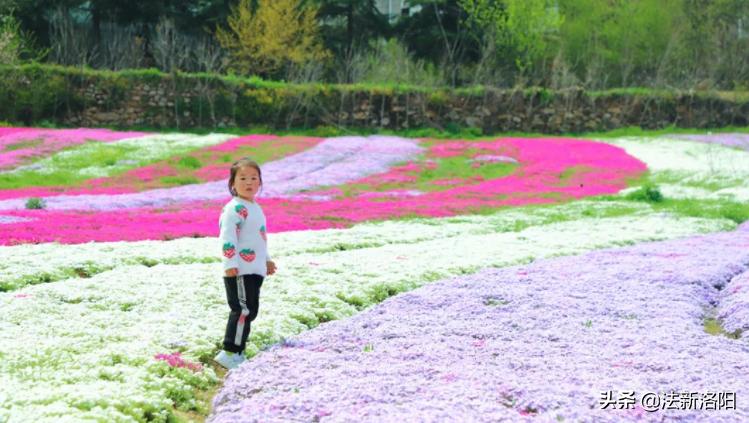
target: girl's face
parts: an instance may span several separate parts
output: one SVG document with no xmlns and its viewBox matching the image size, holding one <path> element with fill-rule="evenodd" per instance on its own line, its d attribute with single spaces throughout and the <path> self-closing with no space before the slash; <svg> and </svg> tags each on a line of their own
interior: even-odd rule
<svg viewBox="0 0 749 423">
<path fill-rule="evenodd" d="M 254 201 L 254 198 L 258 191 L 261 185 L 258 171 L 252 167 L 243 167 L 238 169 L 237 173 L 235 177 L 233 187 L 239 197 L 249 201 Z"/>
</svg>

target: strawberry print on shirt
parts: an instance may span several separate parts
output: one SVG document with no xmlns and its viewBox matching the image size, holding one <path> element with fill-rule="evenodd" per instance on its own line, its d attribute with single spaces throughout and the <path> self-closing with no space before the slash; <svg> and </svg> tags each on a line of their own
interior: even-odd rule
<svg viewBox="0 0 749 423">
<path fill-rule="evenodd" d="M 224 243 L 223 248 L 223 256 L 230 259 L 234 257 L 235 253 L 235 247 L 233 244 L 226 242 L 228 243 Z"/>
<path fill-rule="evenodd" d="M 254 250 L 250 249 L 242 249 L 239 254 L 242 259 L 247 262 L 251 262 L 255 260 L 256 255 Z"/>
<path fill-rule="evenodd" d="M 244 205 L 239 204 L 235 207 L 235 211 L 244 219 L 247 219 L 248 214 L 248 210 L 247 209 Z"/>
</svg>

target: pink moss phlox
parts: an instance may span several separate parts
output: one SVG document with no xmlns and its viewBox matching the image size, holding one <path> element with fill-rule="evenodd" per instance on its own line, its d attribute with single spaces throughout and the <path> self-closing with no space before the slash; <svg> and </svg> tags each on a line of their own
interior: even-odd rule
<svg viewBox="0 0 749 423">
<path fill-rule="evenodd" d="M 18 164 L 24 159 L 32 157 L 39 157 L 53 153 L 67 147 L 84 143 L 89 141 L 108 142 L 117 141 L 122 139 L 140 137 L 148 134 L 141 132 L 119 132 L 106 129 L 89 129 L 85 128 L 73 129 L 44 129 L 24 128 L 24 130 L 9 130 L 4 133 L 0 133 L 0 169 L 10 168 Z M 35 140 L 39 142 L 32 146 L 4 152 L 12 145 Z"/>
<path fill-rule="evenodd" d="M 262 198 L 261 203 L 269 221 L 269 232 L 347 227 L 358 222 L 390 219 L 408 216 L 441 217 L 473 212 L 480 209 L 535 204 L 545 204 L 603 194 L 613 194 L 625 187 L 628 179 L 636 177 L 646 170 L 646 166 L 617 147 L 601 143 L 563 138 L 545 139 L 505 139 L 482 144 L 483 150 L 513 150 L 520 164 L 512 175 L 492 180 L 471 179 L 462 185 L 442 191 L 422 193 L 394 190 L 382 195 L 368 195 L 319 201 L 314 192 L 295 198 Z M 5 214 L 55 223 L 55 232 L 37 222 L 16 222 L 4 224 L 0 239 L 2 245 L 33 242 L 79 243 L 93 241 L 167 239 L 189 236 L 217 236 L 216 215 L 225 201 L 212 200 L 200 202 L 188 202 L 166 209 L 144 207 L 111 211 L 87 212 L 68 212 L 52 210 L 15 210 Z M 355 180 L 352 184 L 381 179 L 381 174 Z M 450 151 L 456 151 L 460 143 L 454 143 Z M 328 194 L 338 194 L 332 189 Z"/>
<path fill-rule="evenodd" d="M 170 354 L 156 354 L 154 357 L 155 360 L 160 361 L 165 361 L 171 367 L 181 368 L 185 368 L 194 372 L 202 371 L 203 367 L 201 363 L 194 363 L 186 360 L 182 357 L 180 352 L 175 352 Z"/>
<path fill-rule="evenodd" d="M 33 128 L 13 127 L 0 127 L 0 138 L 5 137 L 5 136 L 14 134 L 33 130 Z"/>
<path fill-rule="evenodd" d="M 52 197 L 64 194 L 65 195 L 113 195 L 133 192 L 135 190 L 123 188 L 101 187 L 94 186 L 90 188 L 84 188 L 78 187 L 74 188 L 66 187 L 34 187 L 14 189 L 0 190 L 0 200 L 4 200 L 19 199 L 24 200 L 31 197 Z"/>
<path fill-rule="evenodd" d="M 429 156 L 437 158 L 445 158 L 463 156 L 466 150 L 472 146 L 473 146 L 479 143 L 472 143 L 461 141 L 451 141 L 449 142 L 444 142 L 438 143 L 430 147 L 429 152 Z"/>
<path fill-rule="evenodd" d="M 127 172 L 128 176 L 144 182 L 148 182 L 160 178 L 168 176 L 174 176 L 177 174 L 176 170 L 168 167 L 145 166 L 141 168 L 131 170 Z M 97 179 L 90 181 L 93 185 L 101 185 L 111 178 L 97 178 Z"/>
<path fill-rule="evenodd" d="M 209 151 L 233 153 L 240 148 L 253 145 L 257 146 L 272 140 L 277 140 L 280 138 L 275 135 L 269 135 L 258 134 L 254 135 L 251 135 L 235 138 L 223 143 L 206 148 Z"/>
</svg>

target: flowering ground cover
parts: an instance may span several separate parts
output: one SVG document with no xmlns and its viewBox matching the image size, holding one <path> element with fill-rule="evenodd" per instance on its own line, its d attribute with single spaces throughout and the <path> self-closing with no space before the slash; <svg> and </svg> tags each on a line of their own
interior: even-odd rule
<svg viewBox="0 0 749 423">
<path fill-rule="evenodd" d="M 735 134 L 722 134 L 718 136 L 705 136 L 697 137 L 701 142 L 691 142 L 669 137 L 655 139 L 643 138 L 625 138 L 608 141 L 623 148 L 630 154 L 647 163 L 652 176 L 651 181 L 658 185 L 663 194 L 669 198 L 678 198 L 708 200 L 726 200 L 744 202 L 749 201 L 749 188 L 746 183 L 749 178 L 749 154 L 740 149 L 725 147 L 724 143 L 733 146 L 741 139 L 745 139 L 747 135 Z"/>
<path fill-rule="evenodd" d="M 701 142 L 711 144 L 718 144 L 745 150 L 749 150 L 749 134 L 736 133 L 728 134 L 709 134 L 702 135 L 681 135 L 673 137 L 684 140 Z"/>
<path fill-rule="evenodd" d="M 182 367 L 166 373 L 163 360 L 153 359 L 157 355 L 178 352 L 192 364 L 215 353 L 225 320 L 225 300 L 219 276 L 220 263 L 158 264 L 134 265 L 92 255 L 84 249 L 76 260 L 100 262 L 113 268 L 95 275 L 24 287 L 0 294 L 3 314 L 0 318 L 0 369 L 4 382 L 0 389 L 0 414 L 22 420 L 36 415 L 52 419 L 61 415 L 121 419 L 151 417 L 158 420 L 166 417 L 172 404 L 183 409 L 200 409 L 193 390 L 215 383 L 215 375 L 209 366 L 197 374 Z M 574 254 L 597 248 L 654 239 L 663 239 L 733 227 L 731 222 L 661 216 L 625 217 L 587 218 L 544 225 L 535 225 L 516 231 L 469 234 L 465 222 L 431 222 L 447 228 L 433 238 L 417 241 L 422 235 L 418 225 L 407 231 L 412 242 L 399 243 L 400 234 L 390 235 L 393 240 L 381 246 L 317 252 L 308 250 L 329 234 L 316 231 L 291 232 L 288 245 L 281 234 L 268 237 L 275 255 L 286 253 L 278 273 L 264 285 L 262 308 L 247 349 L 251 356 L 264 347 L 326 321 L 352 316 L 359 310 L 393 295 L 446 277 L 473 272 L 487 266 L 505 266 L 557 255 Z M 187 244 L 182 246 L 184 255 L 200 257 L 210 246 L 195 244 L 191 255 Z M 84 246 L 70 245 L 55 255 L 57 263 Z M 23 254 L 38 246 L 3 247 L 6 255 Z M 101 249 L 115 248 L 113 256 L 123 257 L 128 245 L 101 244 Z M 474 227 L 491 227 L 491 216 L 474 216 Z M 377 225 L 370 225 L 368 239 L 384 238 Z M 451 247 L 451 258 L 445 259 L 445 245 Z M 158 249 L 169 250 L 171 244 L 162 242 Z M 587 230 L 599 234 L 592 239 Z"/>
<path fill-rule="evenodd" d="M 276 217 L 270 231 L 347 227 L 357 222 L 415 216 L 434 217 L 468 213 L 505 206 L 551 203 L 595 195 L 616 193 L 645 171 L 645 165 L 618 148 L 606 144 L 570 139 L 505 139 L 473 143 L 433 142 L 421 146 L 417 141 L 393 137 L 342 137 L 324 140 L 299 153 L 262 163 L 266 175 L 262 194 L 266 199 L 263 207 Z M 224 178 L 213 181 L 133 192 L 105 192 L 50 195 L 37 191 L 32 193 L 43 196 L 44 209 L 27 211 L 30 191 L 17 190 L 5 194 L 6 198 L 0 201 L 0 214 L 24 221 L 10 221 L 6 226 L 9 230 L 0 240 L 2 244 L 30 242 L 71 242 L 155 239 L 216 235 L 214 211 L 228 199 Z M 126 144 L 150 145 L 156 142 L 156 137 L 141 137 Z M 59 227 L 55 233 L 47 232 L 39 222 L 54 221 Z M 100 172 L 102 167 L 85 166 L 83 175 Z M 53 164 L 41 161 L 30 165 L 46 169 Z M 73 150 L 72 155 L 82 158 L 87 152 Z M 161 143 L 177 142 L 176 134 Z M 213 175 L 213 168 L 209 168 L 203 175 Z M 405 188 L 393 189 L 394 184 L 402 184 Z M 409 189 L 408 180 L 412 180 L 414 189 Z M 127 160 L 119 159 L 110 167 Z M 78 161 L 65 161 L 70 166 Z M 243 140 L 231 140 L 236 145 Z"/>
<path fill-rule="evenodd" d="M 179 134 L 158 134 L 118 140 L 106 143 L 89 143 L 65 150 L 29 164 L 15 167 L 0 174 L 0 188 L 19 188 L 41 186 L 67 185 L 88 179 L 112 175 L 178 154 L 182 154 L 197 148 L 218 144 L 233 136 L 222 134 L 199 135 Z"/>
<path fill-rule="evenodd" d="M 473 275 L 434 283 L 386 301 L 350 319 L 328 323 L 300 336 L 289 338 L 230 373 L 214 403 L 213 422 L 288 421 L 530 421 L 683 421 L 735 422 L 749 420 L 749 405 L 736 399 L 736 411 L 680 410 L 678 397 L 672 408 L 649 412 L 639 404 L 627 410 L 601 409 L 601 392 L 634 391 L 641 396 L 647 392 L 734 392 L 744 399 L 749 388 L 749 344 L 704 332 L 705 311 L 720 297 L 720 290 L 733 289 L 737 279 L 749 276 L 749 226 L 740 231 L 589 253 L 581 256 L 544 260 L 525 266 L 483 271 Z M 749 311 L 749 302 L 742 302 L 742 311 Z"/>
<path fill-rule="evenodd" d="M 167 421 L 205 418 L 222 375 L 208 362 L 220 346 L 226 313 L 216 232 L 218 210 L 225 200 L 228 162 L 247 153 L 261 160 L 265 185 L 261 202 L 270 222 L 269 244 L 280 270 L 264 284 L 260 311 L 248 344 L 247 357 L 272 373 L 269 358 L 279 351 L 339 346 L 316 333 L 296 337 L 311 329 L 339 331 L 363 321 L 357 316 L 392 296 L 406 296 L 399 309 L 424 315 L 368 317 L 404 336 L 391 338 L 374 328 L 358 351 L 389 363 L 394 372 L 409 366 L 433 376 L 422 392 L 391 388 L 427 416 L 480 416 L 476 410 L 513 420 L 526 418 L 592 421 L 664 417 L 659 413 L 602 414 L 595 411 L 596 372 L 618 352 L 603 345 L 611 334 L 615 345 L 623 345 L 624 329 L 614 328 L 620 308 L 632 308 L 626 328 L 653 326 L 640 337 L 629 331 L 630 351 L 643 357 L 617 361 L 601 373 L 602 389 L 745 389 L 738 385 L 708 385 L 727 373 L 747 346 L 746 256 L 746 225 L 736 230 L 744 215 L 735 197 L 704 200 L 689 209 L 638 197 L 643 182 L 667 183 L 684 190 L 698 183 L 709 193 L 733 187 L 744 171 L 747 152 L 721 145 L 661 138 L 590 141 L 554 138 L 447 141 L 378 137 L 313 138 L 264 136 L 185 136 L 143 136 L 136 146 L 163 144 L 153 153 L 124 149 L 110 154 L 117 166 L 101 175 L 101 164 L 84 160 L 89 144 L 74 146 L 64 152 L 18 165 L 7 173 L 47 176 L 34 168 L 89 169 L 62 183 L 2 189 L 0 195 L 0 421 L 100 420 L 105 421 Z M 271 402 L 286 408 L 257 410 L 259 420 L 285 420 L 293 413 L 319 420 L 345 420 L 346 413 L 367 412 L 380 403 L 389 417 L 402 412 L 385 388 L 396 376 L 371 366 L 371 376 L 384 378 L 383 388 L 351 383 L 355 406 L 343 396 L 309 407 L 306 388 L 283 392 L 273 383 L 253 394 L 253 398 L 281 391 Z M 445 292 L 433 297 L 459 317 L 441 327 L 446 343 L 431 345 L 426 326 L 413 333 L 410 323 L 442 322 L 427 298 L 434 283 Z M 233 378 L 219 398 L 216 420 L 253 408 L 253 399 L 238 396 Z M 559 364 L 557 388 L 541 381 L 541 366 Z M 681 379 L 687 366 L 700 365 L 689 353 L 711 357 L 695 373 L 701 380 Z M 694 340 L 669 369 L 670 345 L 685 347 L 682 331 Z M 672 244 L 636 245 L 721 231 L 734 231 Z M 573 258 L 595 249 L 635 245 L 627 251 Z M 422 393 L 442 398 L 455 392 L 449 409 L 431 402 Z M 314 371 L 323 376 L 349 365 L 335 363 Z M 734 414 L 710 414 L 728 421 L 742 420 L 745 407 Z M 287 362 L 290 374 L 301 372 L 309 362 Z M 40 196 L 44 209 L 27 209 L 30 196 Z M 416 387 L 417 374 L 404 372 L 404 387 Z M 316 350 L 325 361 L 350 355 Z M 451 277 L 476 274 L 475 278 L 437 282 Z M 448 360 L 462 353 L 465 358 L 456 365 Z M 455 367 L 453 375 L 440 373 L 444 367 Z M 714 290 L 717 274 L 725 289 Z M 510 357 L 498 364 L 493 353 Z M 554 358 L 544 363 L 539 350 Z M 724 354 L 726 367 L 714 360 Z M 714 253 L 725 243 L 725 255 Z M 559 330 L 557 342 L 547 336 Z M 464 396 L 473 388 L 476 398 Z M 705 377 L 714 366 L 721 370 Z"/>
<path fill-rule="evenodd" d="M 111 142 L 129 138 L 141 137 L 146 134 L 139 132 L 121 132 L 99 129 L 87 129 L 83 128 L 71 130 L 66 129 L 60 130 L 52 129 L 16 128 L 0 128 L 0 170 L 7 169 L 18 165 L 29 159 L 42 157 L 69 147 L 89 142 Z"/>
</svg>

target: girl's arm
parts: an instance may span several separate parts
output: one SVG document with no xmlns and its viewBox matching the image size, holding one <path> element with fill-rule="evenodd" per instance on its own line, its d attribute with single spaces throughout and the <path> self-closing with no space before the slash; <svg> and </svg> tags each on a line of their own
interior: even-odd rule
<svg viewBox="0 0 749 423">
<path fill-rule="evenodd" d="M 219 241 L 222 246 L 222 260 L 224 271 L 227 276 L 236 276 L 239 267 L 238 244 L 238 232 L 243 222 L 242 216 L 229 205 L 223 208 L 219 223 L 220 227 Z"/>
<path fill-rule="evenodd" d="M 274 261 L 270 260 L 269 259 L 266 263 L 266 267 L 267 273 L 268 276 L 273 275 L 276 271 L 277 268 Z"/>
<path fill-rule="evenodd" d="M 277 268 L 275 263 L 272 259 L 268 249 L 267 230 L 267 222 L 263 214 L 263 227 L 262 225 L 263 233 L 263 237 L 265 241 L 266 265 L 266 272 L 267 276 L 273 275 L 276 271 Z"/>
</svg>

